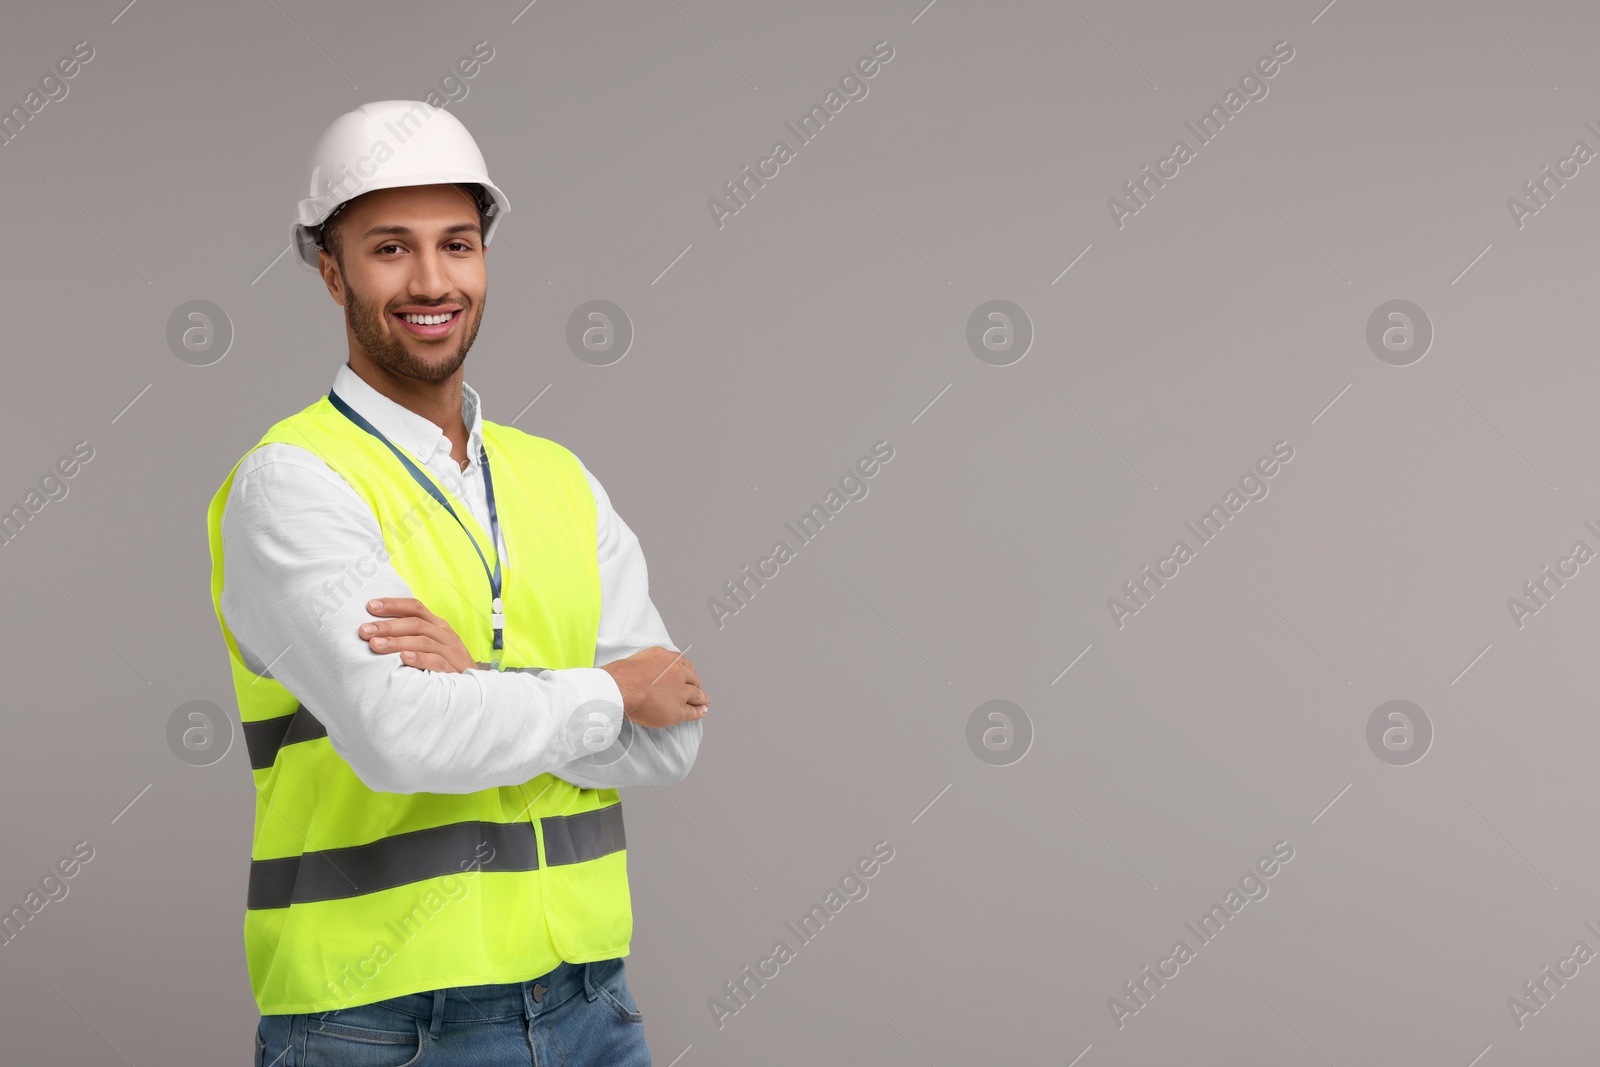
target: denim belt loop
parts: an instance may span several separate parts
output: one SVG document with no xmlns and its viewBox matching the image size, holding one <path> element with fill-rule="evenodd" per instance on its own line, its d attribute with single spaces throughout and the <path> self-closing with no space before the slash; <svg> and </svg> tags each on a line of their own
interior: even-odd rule
<svg viewBox="0 0 1600 1067">
<path fill-rule="evenodd" d="M 583 981 L 586 999 L 590 1002 L 594 1002 L 599 995 L 593 978 L 592 971 L 594 964 L 590 962 L 583 963 Z"/>
<path fill-rule="evenodd" d="M 433 1040 L 438 1041 L 443 1020 L 446 1000 L 446 992 L 442 988 L 434 991 L 434 1002 L 430 1030 L 430 1035 Z"/>
</svg>

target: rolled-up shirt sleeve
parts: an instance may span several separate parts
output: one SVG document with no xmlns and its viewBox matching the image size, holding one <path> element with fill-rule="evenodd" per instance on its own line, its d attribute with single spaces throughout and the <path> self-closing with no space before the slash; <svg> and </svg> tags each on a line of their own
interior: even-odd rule
<svg viewBox="0 0 1600 1067">
<path fill-rule="evenodd" d="M 584 469 L 597 504 L 597 550 L 602 586 L 602 611 L 596 645 L 595 665 L 613 662 L 652 646 L 683 651 L 673 644 L 649 593 L 647 564 L 638 538 L 612 506 L 606 490 L 585 465 Z M 582 788 L 598 788 L 670 783 L 682 780 L 694 764 L 703 732 L 703 720 L 695 719 L 664 728 L 648 728 L 624 721 L 616 740 L 603 749 L 581 753 L 551 773 Z M 551 671 L 548 675 L 562 675 L 566 671 Z"/>
<path fill-rule="evenodd" d="M 369 789 L 395 793 L 468 793 L 491 787 L 517 785 L 613 746 L 623 725 L 620 691 L 609 673 L 596 667 L 534 673 L 474 669 L 459 673 L 433 672 L 404 665 L 397 654 L 375 654 L 357 629 L 374 618 L 366 608 L 370 599 L 413 596 L 407 584 L 389 563 L 376 517 L 354 490 L 316 455 L 292 445 L 272 442 L 247 455 L 236 472 L 222 518 L 224 570 L 220 607 L 248 668 L 280 681 L 326 728 L 330 744 Z"/>
</svg>

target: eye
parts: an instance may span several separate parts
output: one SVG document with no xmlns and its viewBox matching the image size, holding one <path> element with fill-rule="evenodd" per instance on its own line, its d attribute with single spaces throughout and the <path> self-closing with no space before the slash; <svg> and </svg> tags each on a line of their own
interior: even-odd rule
<svg viewBox="0 0 1600 1067">
<path fill-rule="evenodd" d="M 456 247 L 464 251 L 468 251 L 469 252 L 473 250 L 473 246 L 469 243 L 457 240 L 451 242 L 449 247 Z"/>
<path fill-rule="evenodd" d="M 375 249 L 374 251 L 380 253 L 389 248 L 402 248 L 398 243 L 391 242 Z"/>
</svg>

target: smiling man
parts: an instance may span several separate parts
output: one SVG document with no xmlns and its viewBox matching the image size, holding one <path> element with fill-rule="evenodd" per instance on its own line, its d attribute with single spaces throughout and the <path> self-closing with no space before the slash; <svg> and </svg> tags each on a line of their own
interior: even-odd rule
<svg viewBox="0 0 1600 1067">
<path fill-rule="evenodd" d="M 623 974 L 633 927 L 619 786 L 680 781 L 694 763 L 709 702 L 692 664 L 673 646 L 651 601 L 641 546 L 591 472 L 563 445 L 487 420 L 462 368 L 486 312 L 488 243 L 510 204 L 488 177 L 480 150 L 455 116 L 420 102 L 383 100 L 341 115 L 321 137 L 293 233 L 297 253 L 344 311 L 348 355 L 327 395 L 273 426 L 229 473 L 208 510 L 213 604 L 224 634 L 257 794 L 244 936 L 252 989 L 262 1016 L 256 1035 L 257 1064 L 466 1065 L 649 1065 L 641 1018 Z"/>
</svg>

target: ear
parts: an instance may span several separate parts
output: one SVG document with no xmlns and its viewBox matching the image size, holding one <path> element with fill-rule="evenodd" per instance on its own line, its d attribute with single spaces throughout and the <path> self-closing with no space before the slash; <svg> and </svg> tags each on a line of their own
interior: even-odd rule
<svg viewBox="0 0 1600 1067">
<path fill-rule="evenodd" d="M 333 256 L 325 250 L 319 250 L 318 257 L 318 269 L 329 292 L 335 303 L 341 306 L 345 306 L 344 285 L 341 271 Z"/>
</svg>

